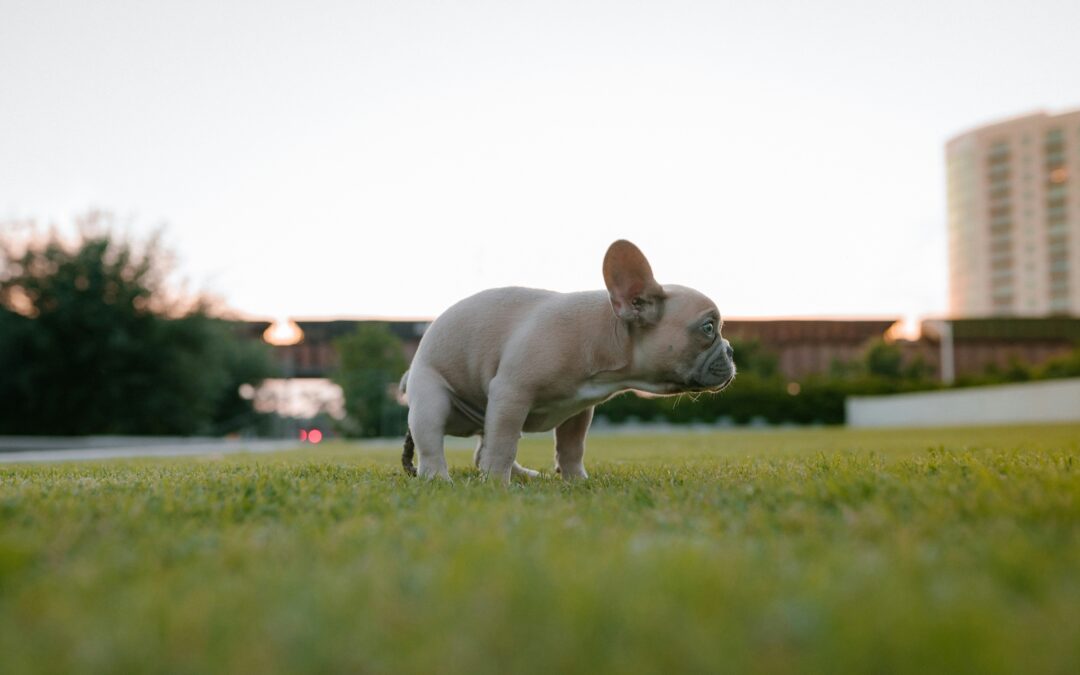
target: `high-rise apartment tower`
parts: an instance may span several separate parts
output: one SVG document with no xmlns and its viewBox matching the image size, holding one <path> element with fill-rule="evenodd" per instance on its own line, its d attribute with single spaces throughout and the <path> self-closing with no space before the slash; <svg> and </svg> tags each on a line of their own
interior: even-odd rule
<svg viewBox="0 0 1080 675">
<path fill-rule="evenodd" d="M 1080 110 L 1054 115 L 1041 112 L 974 129 L 951 139 L 946 145 L 947 198 L 950 312 L 955 317 L 1080 315 Z"/>
</svg>

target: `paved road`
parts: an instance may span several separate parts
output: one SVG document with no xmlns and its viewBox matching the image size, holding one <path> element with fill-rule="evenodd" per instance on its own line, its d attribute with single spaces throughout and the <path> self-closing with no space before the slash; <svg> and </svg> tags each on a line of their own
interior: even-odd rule
<svg viewBox="0 0 1080 675">
<path fill-rule="evenodd" d="M 0 437 L 0 463 L 51 462 L 90 460 L 117 458 L 187 456 L 249 452 L 255 453 L 272 452 L 300 447 L 300 442 L 293 440 L 239 440 L 211 438 L 151 438 L 129 437 L 51 438 L 21 437 Z"/>
<path fill-rule="evenodd" d="M 0 436 L 0 463 L 80 461 L 116 458 L 189 456 L 246 452 L 261 453 L 308 447 L 297 440 L 230 440 L 218 438 L 158 437 L 29 437 Z M 626 424 L 619 425 L 598 424 L 590 431 L 590 435 L 622 435 L 685 433 L 714 433 L 731 428 L 719 425 Z M 351 445 L 360 448 L 394 449 L 400 451 L 402 441 L 399 437 L 348 441 Z M 472 449 L 475 445 L 475 439 L 446 437 L 445 441 L 447 450 Z M 551 438 L 551 432 L 526 434 L 526 437 Z"/>
</svg>

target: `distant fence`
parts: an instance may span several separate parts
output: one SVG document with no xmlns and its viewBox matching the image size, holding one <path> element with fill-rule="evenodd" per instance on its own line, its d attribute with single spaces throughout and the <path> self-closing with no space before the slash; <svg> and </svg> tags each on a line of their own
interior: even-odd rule
<svg viewBox="0 0 1080 675">
<path fill-rule="evenodd" d="M 1080 379 L 1060 379 L 1035 382 L 883 396 L 852 396 L 846 400 L 846 419 L 849 426 L 860 427 L 981 425 L 1080 421 Z"/>
</svg>

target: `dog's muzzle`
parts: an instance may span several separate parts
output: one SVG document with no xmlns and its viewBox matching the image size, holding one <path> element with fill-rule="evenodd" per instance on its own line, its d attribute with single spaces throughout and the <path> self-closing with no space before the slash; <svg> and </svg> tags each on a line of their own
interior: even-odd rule
<svg viewBox="0 0 1080 675">
<path fill-rule="evenodd" d="M 722 340 L 718 344 L 707 352 L 699 366 L 689 379 L 688 384 L 696 390 L 718 392 L 729 386 L 734 379 L 737 371 L 733 358 L 733 349 L 727 340 Z"/>
</svg>

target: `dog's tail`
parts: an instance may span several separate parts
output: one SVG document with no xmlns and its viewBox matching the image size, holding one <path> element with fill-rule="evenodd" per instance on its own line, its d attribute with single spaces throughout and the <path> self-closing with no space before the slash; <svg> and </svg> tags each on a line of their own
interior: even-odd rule
<svg viewBox="0 0 1080 675">
<path fill-rule="evenodd" d="M 415 445 L 410 431 L 407 427 L 405 435 L 403 451 L 401 459 L 402 465 L 406 473 L 412 476 L 416 475 L 416 469 L 413 464 L 413 460 L 415 449 Z M 403 375 L 399 384 L 399 391 L 402 399 L 406 399 L 408 374 L 408 369 Z"/>
<path fill-rule="evenodd" d="M 411 435 L 411 431 L 407 430 L 404 439 L 404 447 L 401 459 L 402 465 L 406 473 L 411 476 L 415 476 L 417 472 L 413 462 L 415 446 L 413 439 Z"/>
</svg>

